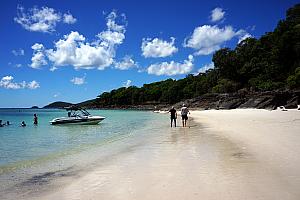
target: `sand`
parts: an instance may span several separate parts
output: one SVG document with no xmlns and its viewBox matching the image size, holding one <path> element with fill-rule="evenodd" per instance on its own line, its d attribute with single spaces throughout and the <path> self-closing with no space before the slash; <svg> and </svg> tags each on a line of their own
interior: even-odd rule
<svg viewBox="0 0 300 200">
<path fill-rule="evenodd" d="M 291 110 L 285 112 L 249 109 L 246 110 L 192 111 L 190 115 L 193 119 L 186 128 L 180 127 L 175 128 L 165 127 L 163 131 L 150 133 L 141 140 L 133 140 L 129 139 L 121 141 L 127 145 L 126 151 L 105 160 L 105 162 L 99 163 L 85 171 L 65 180 L 64 179 L 51 183 L 50 189 L 43 192 L 37 192 L 28 199 L 108 199 L 112 200 L 123 199 L 138 200 L 142 199 L 185 200 L 190 199 L 221 200 L 251 200 L 255 199 L 268 200 L 287 200 L 300 199 L 300 111 Z"/>
</svg>

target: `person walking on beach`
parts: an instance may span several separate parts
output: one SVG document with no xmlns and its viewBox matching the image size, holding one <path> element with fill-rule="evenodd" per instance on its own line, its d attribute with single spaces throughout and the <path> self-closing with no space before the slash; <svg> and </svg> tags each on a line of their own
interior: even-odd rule
<svg viewBox="0 0 300 200">
<path fill-rule="evenodd" d="M 173 105 L 172 107 L 169 111 L 171 120 L 171 126 L 172 128 L 172 123 L 174 119 L 174 127 L 176 127 L 177 112 L 175 108 L 174 107 Z"/>
<path fill-rule="evenodd" d="M 186 123 L 188 119 L 188 116 L 186 115 L 190 114 L 190 113 L 188 109 L 185 105 L 184 103 L 183 106 L 181 109 L 181 114 L 183 127 L 186 127 Z"/>
<path fill-rule="evenodd" d="M 38 119 L 36 114 L 34 114 L 34 118 L 33 121 L 34 125 L 37 125 L 38 123 Z"/>
</svg>

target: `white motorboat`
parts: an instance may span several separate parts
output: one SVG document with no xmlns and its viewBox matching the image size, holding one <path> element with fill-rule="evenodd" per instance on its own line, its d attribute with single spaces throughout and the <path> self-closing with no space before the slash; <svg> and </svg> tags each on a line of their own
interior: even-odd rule
<svg viewBox="0 0 300 200">
<path fill-rule="evenodd" d="M 56 118 L 50 121 L 50 124 L 55 125 L 70 124 L 70 125 L 74 124 L 83 125 L 95 125 L 105 119 L 105 117 L 101 116 L 94 116 L 92 115 L 87 111 L 86 110 L 79 107 L 74 107 L 75 106 L 66 109 L 68 112 L 68 117 L 62 117 Z"/>
</svg>

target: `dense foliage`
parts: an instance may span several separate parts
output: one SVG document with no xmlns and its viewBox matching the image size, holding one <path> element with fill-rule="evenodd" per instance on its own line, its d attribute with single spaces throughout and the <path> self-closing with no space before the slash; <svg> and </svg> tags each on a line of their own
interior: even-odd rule
<svg viewBox="0 0 300 200">
<path fill-rule="evenodd" d="M 190 74 L 185 79 L 177 80 L 167 79 L 167 80 L 144 85 L 140 88 L 133 86 L 127 88 L 123 87 L 109 92 L 105 92 L 98 96 L 95 103 L 100 106 L 103 105 L 116 105 L 120 106 L 125 105 L 150 104 L 164 103 L 171 104 L 178 102 L 182 100 L 199 96 L 208 93 L 223 93 L 236 92 L 240 90 L 249 91 L 262 91 L 282 89 L 292 89 L 299 88 L 300 84 L 300 3 L 287 10 L 285 21 L 281 19 L 273 32 L 268 32 L 259 39 L 249 38 L 239 43 L 236 48 L 232 50 L 228 48 L 221 49 L 213 55 L 213 60 L 215 68 L 199 74 L 195 76 Z"/>
</svg>

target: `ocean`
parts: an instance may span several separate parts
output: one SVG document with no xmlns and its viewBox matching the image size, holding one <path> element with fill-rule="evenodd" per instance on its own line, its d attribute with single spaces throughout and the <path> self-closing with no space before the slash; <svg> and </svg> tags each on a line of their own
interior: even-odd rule
<svg viewBox="0 0 300 200">
<path fill-rule="evenodd" d="M 0 127 L 0 190 L 4 191 L 15 186 L 40 175 L 53 171 L 60 171 L 74 167 L 82 167 L 87 166 L 105 155 L 109 156 L 118 145 L 122 144 L 122 141 L 126 142 L 126 138 L 132 138 L 146 135 L 161 129 L 169 126 L 168 116 L 147 111 L 101 110 L 88 110 L 93 115 L 99 115 L 107 118 L 98 125 L 60 125 L 58 126 L 50 125 L 49 121 L 56 117 L 67 116 L 66 110 L 52 109 L 0 109 L 0 120 L 4 123 L 7 121 L 11 122 L 9 126 Z M 33 116 L 36 113 L 38 117 L 38 125 L 33 125 Z M 26 124 L 26 127 L 19 126 L 23 120 Z M 119 149 L 119 152 L 123 150 Z"/>
</svg>

